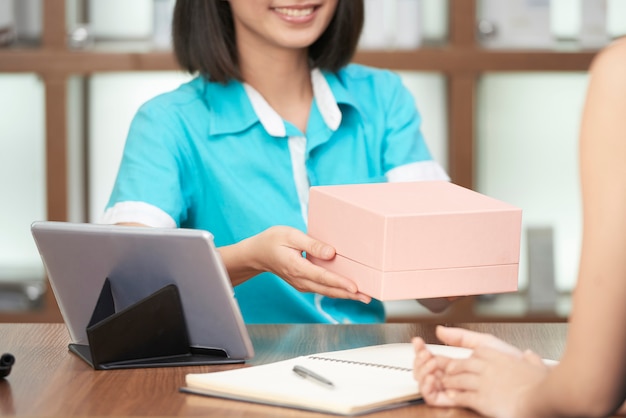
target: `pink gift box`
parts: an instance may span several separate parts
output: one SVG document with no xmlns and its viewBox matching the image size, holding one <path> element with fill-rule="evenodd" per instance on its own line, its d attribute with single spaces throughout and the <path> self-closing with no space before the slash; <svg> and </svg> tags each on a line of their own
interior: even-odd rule
<svg viewBox="0 0 626 418">
<path fill-rule="evenodd" d="M 384 183 L 329 186 L 318 186 L 310 188 L 308 223 L 308 234 L 334 247 L 337 255 L 329 262 L 308 256 L 312 262 L 353 280 L 361 292 L 383 301 L 513 292 L 517 291 L 522 212 L 520 208 L 443 180 L 423 182 Z"/>
</svg>

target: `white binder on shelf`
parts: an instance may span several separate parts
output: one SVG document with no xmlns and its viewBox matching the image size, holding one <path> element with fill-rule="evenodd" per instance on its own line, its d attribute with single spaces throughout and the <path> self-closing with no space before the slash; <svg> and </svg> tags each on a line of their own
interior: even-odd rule
<svg viewBox="0 0 626 418">
<path fill-rule="evenodd" d="M 36 41 L 40 39 L 42 34 L 42 24 L 43 16 L 42 14 L 43 0 L 19 0 L 15 2 L 15 12 L 17 36 L 19 40 L 32 41 Z"/>
<path fill-rule="evenodd" d="M 607 27 L 607 0 L 582 0 L 581 9 L 581 24 L 579 38 L 579 43 L 582 48 L 586 48 L 599 49 L 609 43 L 610 39 Z"/>
<path fill-rule="evenodd" d="M 14 5 L 13 0 L 0 0 L 0 46 L 7 45 L 11 43 L 14 39 L 15 35 L 15 18 Z"/>
<path fill-rule="evenodd" d="M 484 47 L 498 49 L 515 48 L 540 49 L 551 48 L 554 43 L 551 29 L 550 6 L 550 0 L 482 0 L 479 4 L 479 28 L 480 40 Z"/>
<path fill-rule="evenodd" d="M 422 43 L 421 0 L 365 0 L 365 18 L 359 46 L 360 50 L 410 49 L 418 48 Z"/>
</svg>

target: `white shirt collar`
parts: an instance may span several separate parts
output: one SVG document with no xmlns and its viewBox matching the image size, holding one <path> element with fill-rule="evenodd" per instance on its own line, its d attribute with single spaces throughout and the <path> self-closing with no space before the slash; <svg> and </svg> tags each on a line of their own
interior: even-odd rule
<svg viewBox="0 0 626 418">
<path fill-rule="evenodd" d="M 342 117 L 339 107 L 327 81 L 319 69 L 313 69 L 311 72 L 311 79 L 314 97 L 321 115 L 324 121 L 329 128 L 334 131 L 339 127 Z M 253 108 L 262 125 L 269 134 L 276 137 L 284 137 L 286 134 L 286 130 L 283 120 L 277 112 L 272 108 L 258 91 L 248 84 L 244 83 L 244 88 L 251 102 Z"/>
</svg>

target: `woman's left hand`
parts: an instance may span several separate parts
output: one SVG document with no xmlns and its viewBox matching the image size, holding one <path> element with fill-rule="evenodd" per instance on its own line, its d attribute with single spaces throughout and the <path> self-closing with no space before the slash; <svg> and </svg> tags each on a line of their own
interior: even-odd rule
<svg viewBox="0 0 626 418">
<path fill-rule="evenodd" d="M 414 377 L 418 382 L 425 401 L 430 405 L 449 407 L 467 407 L 487 416 L 504 417 L 514 417 L 519 415 L 525 393 L 547 375 L 548 368 L 540 357 L 530 351 L 523 352 L 511 345 L 491 335 L 457 328 L 437 327 L 437 335 L 445 344 L 473 349 L 472 355 L 466 359 L 453 359 L 442 356 L 435 356 L 429 352 L 423 340 L 418 337 L 413 340 L 416 355 L 414 362 Z"/>
</svg>

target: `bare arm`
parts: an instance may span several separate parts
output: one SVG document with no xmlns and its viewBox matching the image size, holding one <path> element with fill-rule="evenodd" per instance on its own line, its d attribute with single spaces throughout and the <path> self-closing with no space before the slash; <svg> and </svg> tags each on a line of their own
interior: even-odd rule
<svg viewBox="0 0 626 418">
<path fill-rule="evenodd" d="M 626 328 L 623 323 L 626 311 L 626 223 L 626 38 L 602 51 L 594 61 L 582 120 L 580 140 L 580 164 L 584 219 L 583 240 L 577 288 L 575 292 L 566 349 L 561 362 L 550 370 L 531 352 L 517 353 L 498 346 L 488 336 L 461 329 L 437 328 L 437 335 L 444 343 L 474 348 L 474 354 L 467 360 L 448 359 L 432 355 L 420 339 L 416 339 L 415 377 L 427 402 L 432 405 L 469 407 L 487 416 L 530 417 L 606 416 L 617 410 L 626 397 Z M 626 406 L 622 405 L 619 412 L 626 413 Z"/>
<path fill-rule="evenodd" d="M 626 294 L 626 38 L 610 46 L 597 57 L 592 67 L 590 81 L 581 129 L 580 144 L 580 161 L 584 217 L 583 240 L 578 283 L 575 293 L 566 349 L 560 365 L 536 389 L 529 393 L 529 401 L 536 405 L 536 416 L 578 415 L 603 416 L 615 410 L 626 394 L 626 328 L 623 323 L 626 313 L 624 298 Z"/>
</svg>

